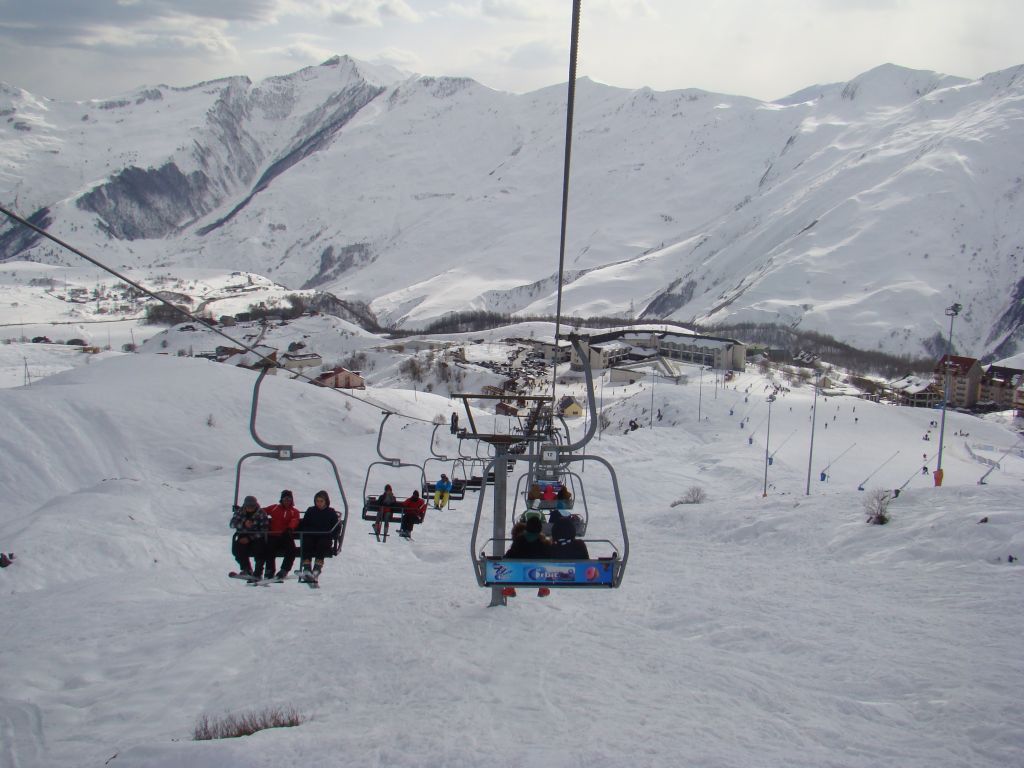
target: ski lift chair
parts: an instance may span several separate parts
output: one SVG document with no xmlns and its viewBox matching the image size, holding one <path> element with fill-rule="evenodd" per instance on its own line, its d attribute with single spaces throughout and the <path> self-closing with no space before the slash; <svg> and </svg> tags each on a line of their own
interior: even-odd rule
<svg viewBox="0 0 1024 768">
<path fill-rule="evenodd" d="M 580 475 L 562 466 L 555 475 L 540 476 L 527 472 L 521 475 L 517 482 L 513 512 L 513 520 L 525 520 L 527 512 L 533 510 L 542 512 L 545 516 L 544 533 L 549 535 L 555 514 L 561 513 L 571 518 L 576 527 L 577 537 L 585 537 L 589 516 L 585 489 Z M 556 497 L 552 499 L 543 499 L 544 489 L 548 485 L 556 491 Z M 521 513 L 518 508 L 522 499 L 524 508 Z"/>
<path fill-rule="evenodd" d="M 471 552 L 478 584 L 483 587 L 545 586 L 551 588 L 572 588 L 617 587 L 621 582 L 628 554 L 628 540 L 618 484 L 614 470 L 608 462 L 599 456 L 583 455 L 568 457 L 557 452 L 544 450 L 548 459 L 565 465 L 563 471 L 574 475 L 568 465 L 573 462 L 589 460 L 605 467 L 609 472 L 622 548 L 610 539 L 601 538 L 587 539 L 581 537 L 591 554 L 590 558 L 583 560 L 568 560 L 547 558 L 526 560 L 485 553 L 500 543 L 502 552 L 507 551 L 512 538 L 480 540 L 480 525 L 483 514 L 484 494 L 479 498 L 471 542 Z M 530 470 L 523 477 L 536 476 L 535 468 L 542 460 L 539 453 L 521 458 L 530 464 Z M 544 515 L 540 509 L 526 509 L 522 515 Z M 580 481 L 580 498 L 586 498 Z M 492 460 L 487 468 L 492 470 L 496 460 Z"/>
<path fill-rule="evenodd" d="M 267 451 L 250 452 L 243 455 L 236 464 L 234 491 L 232 505 L 232 512 L 239 510 L 239 503 L 243 465 L 251 458 L 267 458 L 279 461 L 289 461 L 316 458 L 324 459 L 331 467 L 338 492 L 336 499 L 340 499 L 341 509 L 338 522 L 330 532 L 332 539 L 331 556 L 337 556 L 341 551 L 348 522 L 349 508 L 336 463 L 330 456 L 317 452 L 295 452 L 292 445 L 267 443 L 258 436 L 256 429 L 256 424 L 261 386 L 267 372 L 275 365 L 265 364 L 261 368 L 253 389 L 250 419 L 250 433 L 254 441 Z M 297 531 L 294 535 L 299 538 L 301 558 L 303 533 Z"/>
<path fill-rule="evenodd" d="M 425 460 L 423 466 L 424 480 L 421 493 L 422 497 L 428 501 L 433 499 L 436 492 L 436 481 L 425 479 L 440 473 L 446 463 L 451 462 L 451 466 L 448 471 L 452 487 L 449 493 L 449 501 L 459 501 L 464 499 L 466 490 L 465 480 L 457 478 L 455 471 L 456 461 L 445 455 L 437 453 L 434 447 L 434 439 L 440 425 L 435 425 L 432 435 L 430 450 L 432 455 Z M 441 464 L 436 473 L 428 472 L 431 462 Z"/>
<path fill-rule="evenodd" d="M 409 480 L 413 479 L 413 474 L 407 470 L 415 470 L 415 482 L 411 484 L 418 489 L 422 489 L 426 483 L 423 467 L 421 465 L 405 462 L 398 458 L 387 457 L 382 453 L 381 444 L 384 426 L 392 413 L 385 412 L 379 428 L 377 443 L 377 450 L 380 460 L 371 462 L 368 466 L 363 488 L 362 519 L 372 523 L 371 534 L 380 542 L 385 542 L 388 537 L 390 524 L 401 522 L 405 510 L 399 501 L 394 505 L 383 506 L 379 500 L 379 495 L 371 495 L 369 492 L 371 477 L 383 473 L 374 471 L 374 467 L 387 467 L 390 475 L 397 477 L 396 471 L 406 470 L 401 474 Z M 390 484 L 393 488 L 398 479 L 394 479 Z"/>
</svg>

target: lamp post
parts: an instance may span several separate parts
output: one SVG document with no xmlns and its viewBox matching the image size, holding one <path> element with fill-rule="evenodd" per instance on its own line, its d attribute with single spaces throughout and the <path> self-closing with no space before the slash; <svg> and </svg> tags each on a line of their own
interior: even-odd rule
<svg viewBox="0 0 1024 768">
<path fill-rule="evenodd" d="M 655 381 L 655 371 L 652 366 L 651 375 L 652 375 L 651 382 L 651 404 L 650 423 L 650 427 L 653 431 L 654 421 L 655 393 L 654 391 Z"/>
<path fill-rule="evenodd" d="M 950 318 L 950 323 L 946 354 L 944 360 L 944 393 L 940 425 L 939 445 L 937 459 L 937 465 L 934 475 L 934 486 L 941 486 L 943 478 L 942 459 L 946 411 L 951 381 L 951 362 L 953 322 L 962 309 L 962 304 L 955 303 L 945 309 L 944 314 Z"/>
<path fill-rule="evenodd" d="M 773 394 L 768 396 L 767 400 L 768 408 L 765 455 L 764 470 L 764 480 L 763 497 L 767 497 L 767 483 L 769 460 L 770 427 L 771 413 L 771 406 L 775 399 L 775 395 Z"/>
<path fill-rule="evenodd" d="M 805 491 L 805 495 L 809 495 L 811 479 L 811 472 L 813 457 L 813 449 L 816 421 L 816 405 L 820 383 L 820 372 L 817 368 L 817 364 L 815 360 L 815 383 L 814 398 L 812 408 L 812 424 L 809 453 L 806 487 Z"/>
<path fill-rule="evenodd" d="M 702 421 L 701 420 L 702 390 L 702 377 L 704 368 L 702 364 L 699 369 L 699 386 L 698 409 L 698 422 Z"/>
</svg>

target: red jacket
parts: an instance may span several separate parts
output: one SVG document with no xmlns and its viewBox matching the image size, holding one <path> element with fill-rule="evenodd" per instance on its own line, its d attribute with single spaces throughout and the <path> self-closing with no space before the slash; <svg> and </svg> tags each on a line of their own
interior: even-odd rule
<svg viewBox="0 0 1024 768">
<path fill-rule="evenodd" d="M 410 513 L 418 517 L 419 522 L 423 522 L 427 509 L 427 505 L 425 500 L 421 498 L 416 498 L 410 497 L 401 503 L 406 513 Z"/>
<path fill-rule="evenodd" d="M 291 507 L 286 507 L 280 504 L 276 504 L 266 507 L 264 511 L 268 514 L 270 519 L 269 530 L 271 534 L 280 534 L 287 530 L 293 531 L 298 527 L 300 520 L 300 515 L 299 510 L 292 505 Z"/>
</svg>

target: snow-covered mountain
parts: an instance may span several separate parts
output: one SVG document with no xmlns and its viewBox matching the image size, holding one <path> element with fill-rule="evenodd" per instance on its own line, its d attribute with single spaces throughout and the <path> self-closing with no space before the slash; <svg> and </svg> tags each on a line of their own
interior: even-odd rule
<svg viewBox="0 0 1024 768">
<path fill-rule="evenodd" d="M 1024 336 L 1024 142 L 1024 66 L 972 81 L 884 64 L 844 84 L 816 85 L 773 103 L 700 91 L 623 90 L 582 79 L 577 86 L 564 305 L 568 315 L 628 315 L 703 323 L 774 322 L 827 333 L 860 347 L 917 355 L 938 350 L 948 325 L 942 309 L 957 300 L 965 306 L 953 332 L 956 350 L 977 356 L 1014 353 Z M 147 87 L 113 101 L 58 102 L 0 85 L 0 200 L 110 264 L 167 270 L 186 267 L 245 269 L 289 287 L 318 289 L 369 303 L 382 324 L 416 327 L 453 310 L 478 309 L 537 314 L 555 311 L 565 110 L 564 85 L 519 95 L 494 91 L 468 79 L 413 76 L 342 57 L 261 83 L 235 77 L 185 88 Z M 13 225 L 0 229 L 0 258 L 71 264 L 75 257 Z"/>
</svg>

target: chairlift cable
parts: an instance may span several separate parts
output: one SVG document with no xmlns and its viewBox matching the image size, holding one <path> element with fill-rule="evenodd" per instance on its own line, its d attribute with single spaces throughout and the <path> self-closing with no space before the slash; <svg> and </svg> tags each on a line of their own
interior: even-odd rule
<svg viewBox="0 0 1024 768">
<path fill-rule="evenodd" d="M 189 320 L 216 333 L 236 346 L 253 354 L 271 367 L 284 367 L 253 347 L 208 324 L 202 319 L 156 294 L 130 278 L 61 239 L 0 204 L 0 211 L 13 221 L 31 229 L 37 233 L 131 286 L 142 293 L 162 303 Z M 331 391 L 350 398 L 383 412 L 394 412 L 394 408 L 386 407 L 337 388 L 329 387 Z M 409 420 L 432 424 L 433 420 L 397 413 L 395 414 Z M 315 383 L 314 379 L 298 371 L 294 376 L 310 383 Z"/>
<path fill-rule="evenodd" d="M 561 210 L 559 255 L 553 361 L 552 368 L 552 404 L 555 405 L 558 357 L 558 344 L 561 321 L 568 206 L 568 202 L 575 93 L 575 87 L 578 53 L 581 0 L 574 0 L 573 4 L 566 119 L 566 128 L 563 175 Z"/>
</svg>

